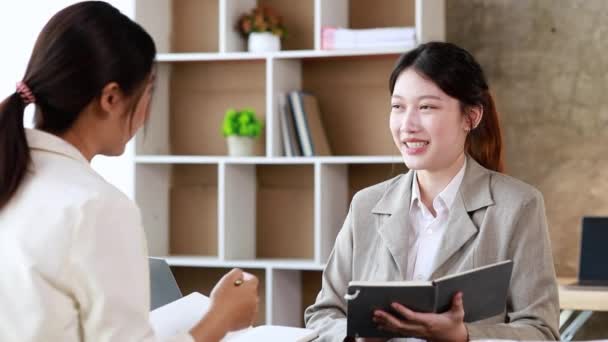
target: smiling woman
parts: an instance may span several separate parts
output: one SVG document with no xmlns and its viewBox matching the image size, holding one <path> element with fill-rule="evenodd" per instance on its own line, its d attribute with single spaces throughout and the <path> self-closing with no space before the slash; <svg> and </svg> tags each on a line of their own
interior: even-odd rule
<svg viewBox="0 0 608 342">
<path fill-rule="evenodd" d="M 468 300 L 458 293 L 454 296 L 451 309 L 439 314 L 413 312 L 398 303 L 393 303 L 393 313 L 376 310 L 369 318 L 389 336 L 400 336 L 442 341 L 465 341 L 472 339 L 554 340 L 558 338 L 558 324 L 559 306 L 555 275 L 542 195 L 533 187 L 503 174 L 501 134 L 497 112 L 481 67 L 467 51 L 452 44 L 434 42 L 424 44 L 401 56 L 389 78 L 391 97 L 390 133 L 410 172 L 362 190 L 354 196 L 350 209 L 324 272 L 322 289 L 315 303 L 306 310 L 305 318 L 307 327 L 320 330 L 320 341 L 342 340 L 346 331 L 346 302 L 344 298 L 350 281 L 378 281 L 427 280 L 506 260 L 513 260 L 514 264 L 507 302 L 503 313 L 482 322 L 465 323 L 462 302 Z"/>
</svg>

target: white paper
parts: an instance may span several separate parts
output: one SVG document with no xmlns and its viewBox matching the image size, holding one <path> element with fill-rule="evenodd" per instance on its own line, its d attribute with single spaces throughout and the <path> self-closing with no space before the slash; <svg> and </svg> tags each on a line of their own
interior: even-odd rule
<svg viewBox="0 0 608 342">
<path fill-rule="evenodd" d="M 200 293 L 194 292 L 175 301 L 160 307 L 150 312 L 150 323 L 157 336 L 163 339 L 167 339 L 178 334 L 190 331 L 201 319 L 208 310 L 210 303 L 210 299 Z"/>
<path fill-rule="evenodd" d="M 167 339 L 175 335 L 189 332 L 201 319 L 209 309 L 210 303 L 210 299 L 200 293 L 194 292 L 173 302 L 158 308 L 150 312 L 150 323 L 157 336 L 163 339 Z M 258 341 L 307 342 L 312 340 L 319 335 L 312 330 L 299 328 L 266 325 L 253 328 L 249 328 L 230 333 L 221 341 L 226 342 L 256 342 Z"/>
</svg>

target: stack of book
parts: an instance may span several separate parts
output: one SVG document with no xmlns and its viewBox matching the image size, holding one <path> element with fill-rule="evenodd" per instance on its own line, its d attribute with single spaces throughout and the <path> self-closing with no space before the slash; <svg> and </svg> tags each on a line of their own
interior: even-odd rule
<svg viewBox="0 0 608 342">
<path fill-rule="evenodd" d="M 394 27 L 366 29 L 350 29 L 331 27 L 322 27 L 322 49 L 328 50 L 349 49 L 381 49 L 398 48 L 409 49 L 416 46 L 416 31 L 414 27 Z"/>
<path fill-rule="evenodd" d="M 317 98 L 312 94 L 300 91 L 292 91 L 285 94 L 280 95 L 278 100 L 281 138 L 285 156 L 289 157 L 300 156 L 328 156 L 332 154 L 329 142 L 322 121 L 320 109 Z"/>
</svg>

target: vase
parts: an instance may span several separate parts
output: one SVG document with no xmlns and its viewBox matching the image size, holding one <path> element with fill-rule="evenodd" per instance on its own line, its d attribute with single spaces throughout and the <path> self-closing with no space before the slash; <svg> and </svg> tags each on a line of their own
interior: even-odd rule
<svg viewBox="0 0 608 342">
<path fill-rule="evenodd" d="M 227 137 L 228 150 L 229 156 L 253 156 L 255 148 L 255 142 L 254 138 L 250 137 L 236 136 Z"/>
<path fill-rule="evenodd" d="M 271 52 L 280 51 L 281 47 L 281 42 L 279 36 L 273 34 L 269 32 L 253 32 L 249 34 L 248 41 L 248 52 Z"/>
</svg>

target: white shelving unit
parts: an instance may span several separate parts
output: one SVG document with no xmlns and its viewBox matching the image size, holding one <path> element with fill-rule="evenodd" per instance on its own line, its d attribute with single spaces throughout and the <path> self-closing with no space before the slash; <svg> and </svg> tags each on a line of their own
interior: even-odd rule
<svg viewBox="0 0 608 342">
<path fill-rule="evenodd" d="M 418 42 L 445 39 L 445 0 L 135 0 L 135 19 L 153 35 L 158 47 L 157 85 L 150 119 L 144 131 L 135 138 L 135 198 L 141 209 L 151 255 L 165 257 L 171 265 L 184 294 L 195 290 L 207 293 L 223 273 L 234 267 L 244 268 L 260 277 L 262 305 L 257 323 L 303 326 L 303 310 L 313 302 L 320 287 L 321 273 L 346 214 L 351 199 L 356 191 L 405 171 L 401 157 L 397 156 L 388 128 L 389 99 L 388 76 L 397 58 L 405 50 L 324 51 L 320 49 L 321 28 L 326 25 L 356 28 L 402 26 L 416 26 Z M 284 158 L 278 126 L 277 97 L 281 92 L 303 89 L 316 94 L 320 104 L 323 122 L 334 156 Z M 245 51 L 245 41 L 234 28 L 237 18 L 258 3 L 269 4 L 283 15 L 290 34 L 283 42 L 283 51 L 265 54 L 252 54 Z M 265 123 L 265 131 L 260 139 L 256 156 L 243 158 L 228 157 L 220 126 L 225 110 L 230 107 L 252 107 Z"/>
</svg>

